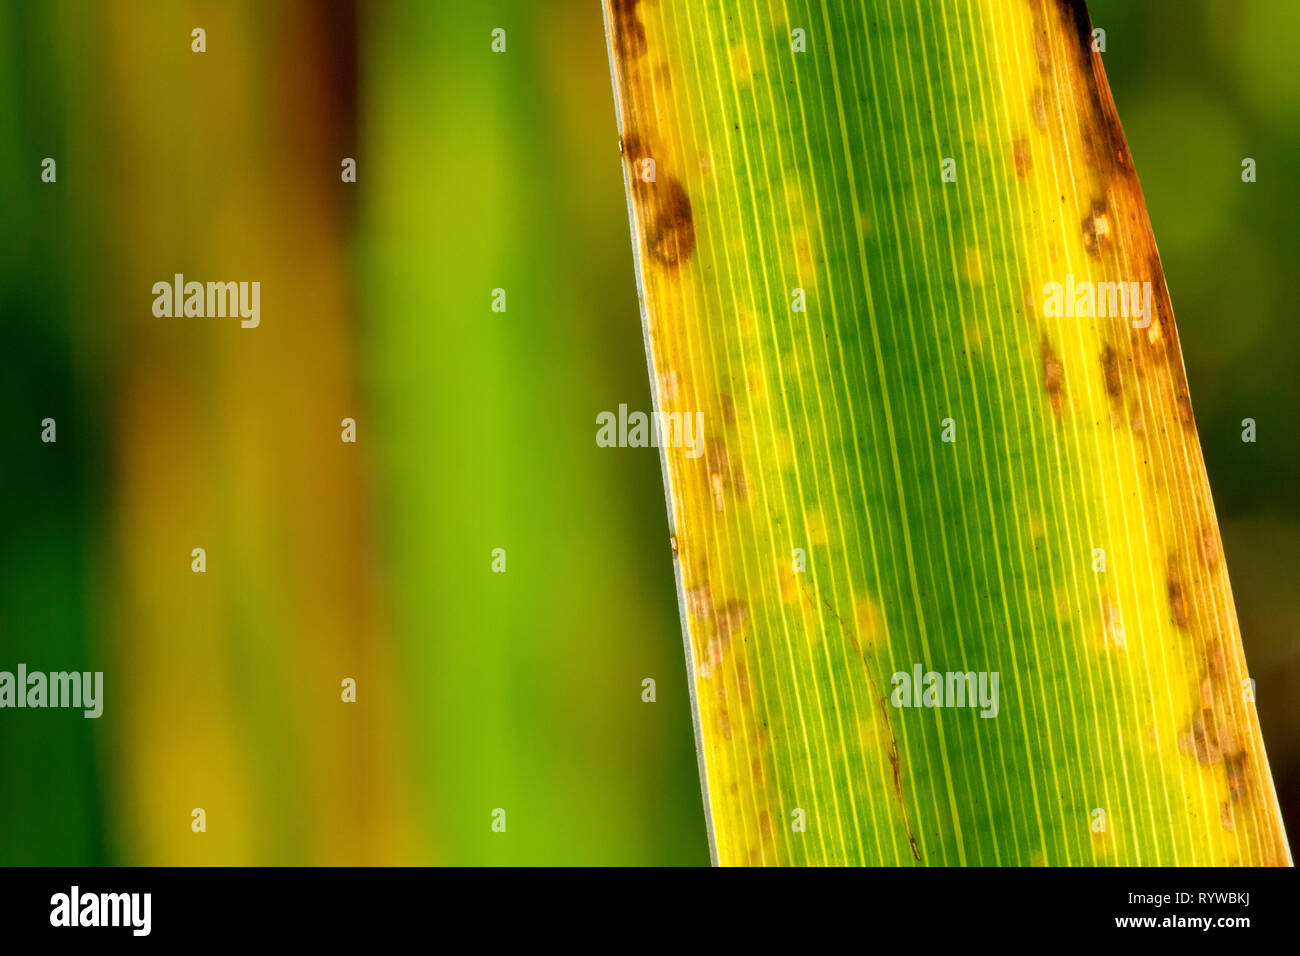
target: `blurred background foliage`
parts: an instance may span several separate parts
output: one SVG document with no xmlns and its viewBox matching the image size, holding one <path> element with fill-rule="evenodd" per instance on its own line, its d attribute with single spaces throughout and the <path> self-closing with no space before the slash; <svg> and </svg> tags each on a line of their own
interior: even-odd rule
<svg viewBox="0 0 1300 956">
<path fill-rule="evenodd" d="M 596 0 L 445 2 L 4 2 L 0 4 L 0 435 L 0 669 L 105 670 L 105 716 L 92 721 L 70 711 L 0 711 L 0 863 L 532 863 L 699 864 L 708 860 L 657 452 L 595 447 L 595 414 L 650 403 L 601 15 Z M 1300 820 L 1300 655 L 1295 587 L 1300 560 L 1297 339 L 1292 261 L 1297 252 L 1300 77 L 1293 64 L 1300 6 L 1288 0 L 1091 0 L 1093 20 L 1107 31 L 1106 65 L 1146 195 L 1175 308 L 1272 767 L 1292 832 Z M 152 317 L 150 286 L 180 271 L 193 279 L 261 281 L 263 325 Z M 339 182 L 342 157 L 357 158 L 358 183 Z M 39 181 L 44 156 L 58 160 L 58 184 Z M 357 419 L 358 444 L 340 442 L 342 418 Z M 357 704 L 339 701 L 344 676 L 358 680 Z M 1258 183 L 1241 183 L 1241 159 L 1257 159 Z M 57 419 L 57 444 L 39 442 L 44 417 Z M 190 572 L 193 547 L 207 548 L 208 572 Z M 207 30 L 207 53 L 190 52 L 192 28 Z M 207 833 L 191 833 L 192 808 L 206 808 Z M 1245 417 L 1258 421 L 1258 443 L 1240 442 Z M 506 549 L 507 573 L 490 573 L 493 548 Z M 657 680 L 657 703 L 641 703 L 643 678 Z M 507 29 L 507 53 L 490 52 L 495 27 Z M 493 809 L 506 809 L 507 833 L 491 832 Z M 507 312 L 490 311 L 495 288 L 506 289 Z"/>
</svg>

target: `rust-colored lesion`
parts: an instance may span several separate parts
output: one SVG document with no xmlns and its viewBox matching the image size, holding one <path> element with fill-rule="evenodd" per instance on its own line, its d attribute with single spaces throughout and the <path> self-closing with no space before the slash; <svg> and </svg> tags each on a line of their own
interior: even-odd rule
<svg viewBox="0 0 1300 956">
<path fill-rule="evenodd" d="M 649 225 L 646 234 L 647 251 L 654 260 L 667 268 L 675 269 L 692 256 L 695 245 L 695 230 L 690 200 L 683 186 L 675 179 L 669 179 L 663 186 L 657 202 L 650 203 L 647 218 Z"/>
<path fill-rule="evenodd" d="M 1113 399 L 1118 400 L 1122 398 L 1123 392 L 1123 380 L 1117 351 L 1113 346 L 1108 344 L 1103 349 L 1100 357 L 1103 380 L 1107 394 Z"/>
<path fill-rule="evenodd" d="M 1105 73 L 1100 53 L 1093 49 L 1093 26 L 1084 0 L 1055 0 L 1065 21 L 1073 26 L 1076 36 L 1081 65 L 1092 81 L 1085 85 L 1092 109 L 1091 118 L 1097 121 L 1082 127 L 1083 141 L 1091 151 L 1094 161 L 1100 165 L 1111 164 L 1126 177 L 1135 177 L 1135 172 L 1127 142 L 1113 97 Z"/>
<path fill-rule="evenodd" d="M 1030 140 L 1026 137 L 1017 137 L 1012 144 L 1012 153 L 1014 169 L 1018 178 L 1025 178 L 1028 174 L 1032 167 L 1032 158 Z"/>
<path fill-rule="evenodd" d="M 619 55 L 625 59 L 634 59 L 643 56 L 646 51 L 646 37 L 644 27 L 640 20 L 638 8 L 640 0 L 609 0 L 612 17 L 612 25 L 615 45 Z"/>
<path fill-rule="evenodd" d="M 728 500 L 732 498 L 742 504 L 748 501 L 748 486 L 743 467 L 732 459 L 726 445 L 720 441 L 707 442 L 706 458 L 708 470 L 709 487 L 715 511 L 722 512 L 726 510 Z"/>
<path fill-rule="evenodd" d="M 1172 621 L 1178 628 L 1186 630 L 1189 624 L 1188 603 L 1185 584 L 1175 556 L 1170 555 L 1167 566 L 1166 586 Z"/>
<path fill-rule="evenodd" d="M 656 158 L 640 133 L 632 131 L 623 136 L 622 145 L 624 159 L 627 164 L 636 216 L 641 228 L 647 253 L 653 261 L 673 271 L 691 257 L 695 247 L 695 226 L 690 198 L 680 181 L 671 175 L 661 179 L 661 158 Z M 651 180 L 645 177 L 645 160 L 655 161 L 655 177 Z"/>
<path fill-rule="evenodd" d="M 653 128 L 657 110 L 644 108 L 666 89 L 672 77 L 667 64 L 653 62 L 648 55 L 646 29 L 640 17 L 640 0 L 606 0 L 609 26 L 616 55 L 616 95 L 619 99 L 622 124 L 620 147 L 627 167 L 633 210 L 647 259 L 671 275 L 692 257 L 696 244 L 696 228 L 691 198 L 682 177 L 669 168 L 669 153 Z M 654 161 L 654 177 L 647 176 L 644 160 Z"/>
<path fill-rule="evenodd" d="M 715 601 L 711 585 L 706 581 L 684 590 L 688 614 L 699 624 L 703 625 L 704 639 L 696 649 L 696 668 L 699 679 L 706 680 L 712 678 L 722 665 L 733 641 L 749 620 L 748 605 L 742 599 L 729 599 L 722 601 Z M 699 632 L 693 629 L 693 636 Z"/>
<path fill-rule="evenodd" d="M 1059 421 L 1062 415 L 1064 392 L 1064 368 L 1058 356 L 1047 337 L 1041 339 L 1040 351 L 1043 385 L 1053 412 Z"/>
</svg>

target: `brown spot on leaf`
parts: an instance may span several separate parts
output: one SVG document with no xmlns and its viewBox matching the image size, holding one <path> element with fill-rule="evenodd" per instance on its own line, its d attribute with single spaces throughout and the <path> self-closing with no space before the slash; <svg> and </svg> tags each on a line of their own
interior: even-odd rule
<svg viewBox="0 0 1300 956">
<path fill-rule="evenodd" d="M 1044 387 L 1053 411 L 1059 417 L 1062 412 L 1063 385 L 1064 367 L 1045 336 L 1041 343 L 1041 356 Z"/>
<path fill-rule="evenodd" d="M 1121 396 L 1123 387 L 1117 353 L 1113 347 L 1107 345 L 1103 350 L 1101 356 L 1101 363 L 1104 381 L 1107 393 L 1115 399 Z"/>
<path fill-rule="evenodd" d="M 1045 132 L 1047 123 L 1046 116 L 1046 105 L 1043 91 L 1040 89 L 1034 92 L 1031 105 L 1034 121 L 1037 128 Z"/>
<path fill-rule="evenodd" d="M 612 0 L 611 6 L 616 46 L 621 56 L 625 58 L 635 58 L 644 55 L 646 48 L 646 39 L 644 27 L 639 18 L 637 10 L 640 0 Z"/>
<path fill-rule="evenodd" d="M 713 601 L 711 591 L 708 585 L 699 586 L 685 589 L 684 595 L 688 613 L 693 616 L 702 620 L 708 620 L 713 614 Z"/>
<path fill-rule="evenodd" d="M 1029 139 L 1022 137 L 1015 140 L 1012 145 L 1013 158 L 1017 177 L 1024 178 L 1031 169 L 1032 163 Z"/>
<path fill-rule="evenodd" d="M 1224 761 L 1226 771 L 1230 797 L 1233 802 L 1239 801 L 1244 790 L 1245 782 L 1245 754 L 1239 752 L 1225 756 Z"/>
<path fill-rule="evenodd" d="M 709 472 L 709 481 L 715 511 L 722 512 L 726 506 L 728 489 L 732 492 L 737 499 L 743 502 L 747 500 L 747 483 L 742 469 L 731 462 L 728 451 L 723 444 L 713 443 L 708 446 L 706 458 Z"/>
<path fill-rule="evenodd" d="M 668 179 L 654 192 L 658 200 L 647 203 L 648 209 L 646 238 L 649 254 L 655 261 L 669 268 L 675 269 L 688 259 L 694 250 L 695 240 L 695 231 L 690 200 L 685 190 L 676 179 Z"/>
<path fill-rule="evenodd" d="M 1209 709 L 1201 709 L 1192 720 L 1188 729 L 1179 737 L 1179 748 L 1181 752 L 1194 756 L 1199 764 L 1207 766 L 1218 761 L 1222 754 L 1219 738 L 1213 720 L 1213 712 Z"/>
<path fill-rule="evenodd" d="M 893 777 L 895 796 L 901 807 L 903 806 L 903 796 L 900 757 L 896 739 L 891 738 L 889 754 Z M 906 811 L 904 806 L 903 811 L 909 846 L 914 857 L 918 862 L 921 858 L 918 844 L 906 820 Z"/>
<path fill-rule="evenodd" d="M 620 142 L 623 158 L 628 165 L 629 181 L 649 256 L 661 265 L 676 268 L 691 256 L 695 243 L 695 230 L 690 199 L 680 181 L 671 177 L 664 178 L 656 162 L 655 179 L 650 181 L 645 178 L 643 160 L 654 160 L 653 151 L 636 130 L 625 132 Z"/>
<path fill-rule="evenodd" d="M 1092 55 L 1092 25 L 1084 0 L 1057 0 L 1062 18 L 1068 25 L 1073 26 L 1083 59 L 1086 61 Z"/>
<path fill-rule="evenodd" d="M 1176 562 L 1171 558 L 1168 564 L 1167 583 L 1167 589 L 1173 622 L 1180 628 L 1185 630 L 1188 625 L 1188 604 L 1184 585 L 1181 574 Z"/>
<path fill-rule="evenodd" d="M 1216 635 L 1206 644 L 1206 659 L 1210 673 L 1215 676 L 1223 676 L 1226 672 L 1226 665 L 1220 639 Z"/>
<path fill-rule="evenodd" d="M 1217 535 L 1211 527 L 1204 527 L 1199 536 L 1199 553 L 1204 564 L 1211 570 L 1217 569 L 1219 562 L 1219 544 Z"/>
<path fill-rule="evenodd" d="M 1094 151 L 1115 164 L 1124 175 L 1132 175 L 1133 169 L 1129 152 L 1106 76 L 1100 53 L 1093 50 L 1092 23 L 1084 0 L 1056 0 L 1060 14 L 1066 25 L 1074 28 L 1081 67 L 1084 73 L 1086 90 L 1097 121 L 1096 127 L 1085 120 L 1082 131 L 1084 144 L 1091 157 Z M 1098 149 L 1094 150 L 1092 139 L 1095 134 L 1099 140 Z"/>
<path fill-rule="evenodd" d="M 748 619 L 746 603 L 740 600 L 729 600 L 720 605 L 715 602 L 710 587 L 706 584 L 685 589 L 684 594 L 687 613 L 705 627 L 692 629 L 692 639 L 703 632 L 711 632 L 711 636 L 703 643 L 697 662 L 697 674 L 702 679 L 709 679 L 721 664 L 732 641 Z M 737 662 L 737 679 L 743 697 L 748 694 L 748 677 L 743 668 L 743 664 Z"/>
<path fill-rule="evenodd" d="M 733 600 L 726 603 L 715 615 L 715 626 L 720 637 L 728 639 L 743 626 L 748 617 L 746 605 L 742 601 Z"/>
<path fill-rule="evenodd" d="M 645 154 L 640 136 L 636 131 L 627 131 L 620 139 L 619 145 L 621 154 L 630 165 Z"/>
<path fill-rule="evenodd" d="M 1146 425 L 1145 418 L 1140 408 L 1139 409 L 1134 412 L 1130 426 L 1134 434 L 1138 436 L 1144 436 L 1146 433 Z"/>
<path fill-rule="evenodd" d="M 728 425 L 734 425 L 736 421 L 736 416 L 734 402 L 730 395 L 724 393 L 719 396 L 719 402 L 724 423 Z"/>
<path fill-rule="evenodd" d="M 1082 226 L 1085 247 L 1092 256 L 1100 256 L 1108 247 L 1111 240 L 1111 227 L 1105 200 L 1093 200 L 1089 215 L 1083 219 Z"/>
<path fill-rule="evenodd" d="M 706 640 L 700 659 L 697 663 L 697 673 L 700 679 L 708 679 L 712 677 L 724 659 L 726 648 L 726 643 L 721 637 L 714 637 Z"/>
<path fill-rule="evenodd" d="M 726 481 L 725 477 L 721 471 L 715 470 L 711 470 L 709 476 L 711 494 L 715 511 L 720 512 L 725 511 L 726 496 L 725 498 Z"/>
</svg>

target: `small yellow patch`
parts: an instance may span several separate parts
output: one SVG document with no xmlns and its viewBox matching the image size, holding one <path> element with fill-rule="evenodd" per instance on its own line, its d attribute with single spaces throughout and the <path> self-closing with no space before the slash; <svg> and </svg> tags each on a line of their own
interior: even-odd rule
<svg viewBox="0 0 1300 956">
<path fill-rule="evenodd" d="M 790 562 L 782 562 L 778 568 L 778 577 L 781 599 L 788 603 L 798 598 L 799 590 L 796 575 L 793 571 Z"/>
<path fill-rule="evenodd" d="M 878 607 L 869 597 L 863 597 L 858 599 L 855 605 L 855 617 L 858 635 L 863 650 L 877 642 L 883 635 L 883 625 L 882 616 Z"/>
<path fill-rule="evenodd" d="M 801 590 L 802 600 L 799 605 L 801 609 L 803 624 L 801 628 L 802 633 L 808 647 L 813 648 L 819 646 L 824 636 L 822 624 L 823 620 L 819 613 L 824 609 L 812 596 L 805 593 Z"/>
<path fill-rule="evenodd" d="M 806 511 L 804 515 L 804 521 L 808 536 L 810 545 L 825 545 L 827 541 L 827 535 L 825 521 L 820 509 L 813 508 Z"/>
<path fill-rule="evenodd" d="M 803 288 L 808 289 L 812 284 L 815 273 L 811 268 L 814 263 L 814 258 L 810 235 L 805 227 L 799 225 L 792 228 L 792 235 L 799 264 L 806 272 L 805 277 L 800 280 Z"/>
<path fill-rule="evenodd" d="M 1108 812 L 1106 819 L 1106 829 L 1099 832 L 1095 830 L 1091 831 L 1091 845 L 1095 857 L 1106 857 L 1114 852 L 1114 841 L 1110 833 L 1110 829 L 1113 825 L 1113 819 Z"/>
<path fill-rule="evenodd" d="M 730 54 L 732 77 L 737 85 L 747 84 L 752 80 L 753 74 L 749 53 L 746 44 L 741 43 L 733 47 Z"/>
<path fill-rule="evenodd" d="M 780 364 L 781 368 L 786 376 L 798 378 L 802 376 L 803 372 L 803 360 L 802 353 L 796 349 L 796 351 L 786 352 L 782 354 Z"/>
<path fill-rule="evenodd" d="M 858 722 L 858 734 L 864 753 L 873 752 L 879 748 L 879 737 L 874 725 L 875 713 L 874 709 L 870 709 Z"/>
<path fill-rule="evenodd" d="M 963 274 L 967 281 L 975 285 L 981 285 L 983 278 L 982 263 L 978 249 L 974 247 L 968 247 L 964 255 L 962 267 Z"/>
<path fill-rule="evenodd" d="M 1074 618 L 1073 605 L 1069 592 L 1063 588 L 1055 590 L 1054 597 L 1055 609 L 1058 620 L 1065 621 Z"/>
<path fill-rule="evenodd" d="M 783 187 L 785 203 L 791 212 L 792 223 L 801 223 L 807 220 L 806 212 L 803 207 L 804 202 L 802 184 L 798 179 L 792 176 L 787 176 L 783 181 Z"/>
</svg>

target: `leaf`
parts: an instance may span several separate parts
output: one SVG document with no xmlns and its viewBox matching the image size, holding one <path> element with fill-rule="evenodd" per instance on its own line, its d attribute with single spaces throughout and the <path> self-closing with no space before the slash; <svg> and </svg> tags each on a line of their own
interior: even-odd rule
<svg viewBox="0 0 1300 956">
<path fill-rule="evenodd" d="M 670 512 L 714 859 L 722 864 L 1287 864 L 1289 854 L 1255 712 L 1215 514 L 1196 434 L 1171 305 L 1137 178 L 1082 4 L 1055 0 L 818 2 L 730 0 L 707 4 L 604 0 L 656 412 L 663 417 Z M 942 706 L 895 706 L 940 674 Z M 1107 316 L 1068 307 L 1083 288 L 1100 292 Z M 699 448 L 669 427 L 698 413 L 704 426 Z M 1130 310 L 1105 283 L 1139 283 Z"/>
</svg>

